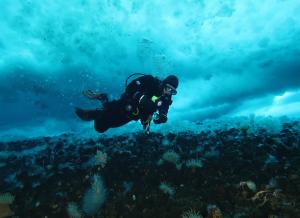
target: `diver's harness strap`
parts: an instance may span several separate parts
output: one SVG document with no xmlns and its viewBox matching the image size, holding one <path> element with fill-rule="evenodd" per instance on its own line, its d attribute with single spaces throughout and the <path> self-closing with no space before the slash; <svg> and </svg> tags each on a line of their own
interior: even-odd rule
<svg viewBox="0 0 300 218">
<path fill-rule="evenodd" d="M 141 101 L 145 96 L 146 95 L 143 95 L 139 98 L 138 103 L 139 105 Z"/>
<path fill-rule="evenodd" d="M 137 107 L 136 106 L 136 111 L 134 111 L 133 110 L 132 115 L 137 116 L 138 116 L 139 112 L 139 108 Z"/>
<path fill-rule="evenodd" d="M 139 93 L 140 95 L 140 92 L 136 92 L 133 96 L 133 99 L 132 99 L 127 96 L 128 97 L 126 107 L 126 111 L 133 115 L 134 116 L 138 116 L 140 111 L 139 110 L 139 105 L 144 97 L 146 97 L 146 95 L 141 95 L 138 100 L 135 100 L 135 98 Z M 161 97 L 154 96 L 152 96 L 151 101 L 154 103 L 158 102 L 156 101 Z"/>
</svg>

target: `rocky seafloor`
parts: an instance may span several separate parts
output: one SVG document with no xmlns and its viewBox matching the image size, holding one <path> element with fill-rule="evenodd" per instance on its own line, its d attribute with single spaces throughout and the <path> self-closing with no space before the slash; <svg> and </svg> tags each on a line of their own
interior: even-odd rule
<svg viewBox="0 0 300 218">
<path fill-rule="evenodd" d="M 231 217 L 235 218 L 250 217 L 289 217 L 293 218 L 300 217 L 300 122 L 290 122 L 284 124 L 278 132 L 273 133 L 264 128 L 259 128 L 253 131 L 247 127 L 226 128 L 212 131 L 168 133 L 169 134 L 153 133 L 148 134 L 139 133 L 113 137 L 104 136 L 97 139 L 81 139 L 71 134 L 65 134 L 58 137 L 41 137 L 33 139 L 5 142 L 0 143 L 0 217 L 68 217 L 145 218 L 182 217 L 187 218 L 210 217 Z M 98 188 L 92 188 L 95 176 L 103 182 Z M 90 190 L 96 190 L 94 195 Z"/>
</svg>

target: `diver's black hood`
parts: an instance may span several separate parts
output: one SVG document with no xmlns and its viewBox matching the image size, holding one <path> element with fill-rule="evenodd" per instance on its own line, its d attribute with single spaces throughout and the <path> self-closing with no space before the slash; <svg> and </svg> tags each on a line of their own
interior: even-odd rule
<svg viewBox="0 0 300 218">
<path fill-rule="evenodd" d="M 178 78 L 174 75 L 170 75 L 164 79 L 163 82 L 163 86 L 167 85 L 165 84 L 170 84 L 172 86 L 176 89 L 178 86 L 179 82 Z"/>
</svg>

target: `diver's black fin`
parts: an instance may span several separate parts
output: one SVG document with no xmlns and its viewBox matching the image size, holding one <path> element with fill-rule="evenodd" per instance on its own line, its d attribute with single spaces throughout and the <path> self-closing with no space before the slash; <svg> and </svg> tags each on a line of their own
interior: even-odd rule
<svg viewBox="0 0 300 218">
<path fill-rule="evenodd" d="M 103 105 L 107 103 L 108 101 L 108 95 L 106 93 L 102 93 L 98 95 L 98 100 L 100 100 L 100 101 Z"/>
</svg>

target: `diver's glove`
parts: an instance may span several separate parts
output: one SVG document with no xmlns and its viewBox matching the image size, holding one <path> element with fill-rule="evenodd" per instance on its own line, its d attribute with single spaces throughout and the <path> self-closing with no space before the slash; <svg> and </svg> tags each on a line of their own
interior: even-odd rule
<svg viewBox="0 0 300 218">
<path fill-rule="evenodd" d="M 161 113 L 156 113 L 154 117 L 153 118 L 153 122 L 156 124 L 164 123 L 167 122 L 167 118 L 168 119 L 166 115 Z"/>
<path fill-rule="evenodd" d="M 156 110 L 156 104 L 152 101 L 145 95 L 143 95 L 139 98 L 138 103 L 139 107 L 142 112 L 143 110 L 143 113 L 147 114 L 151 114 L 155 112 Z"/>
</svg>

